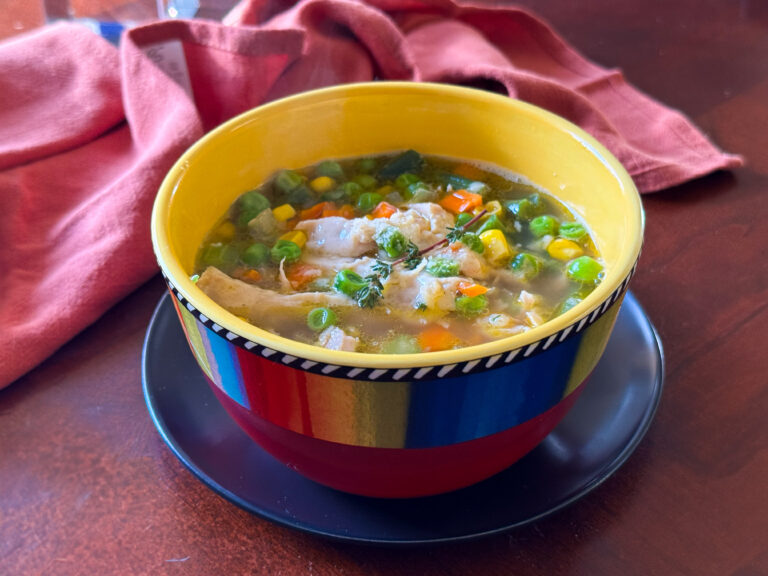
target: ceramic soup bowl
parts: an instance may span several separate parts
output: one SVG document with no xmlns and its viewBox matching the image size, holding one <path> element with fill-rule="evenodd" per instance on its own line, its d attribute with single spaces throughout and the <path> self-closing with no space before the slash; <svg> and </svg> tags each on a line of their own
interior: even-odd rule
<svg viewBox="0 0 768 576">
<path fill-rule="evenodd" d="M 641 249 L 644 216 L 636 188 L 619 162 L 592 137 L 564 119 L 520 101 L 477 90 L 419 83 L 368 83 L 317 90 L 269 103 L 228 121 L 193 145 L 170 170 L 157 196 L 151 221 L 154 249 L 194 356 L 217 397 L 233 419 L 264 449 L 302 475 L 339 490 L 376 497 L 412 497 L 442 493 L 473 484 L 510 466 L 541 442 L 572 407 L 605 347 Z M 213 302 L 190 280 L 197 252 L 206 234 L 240 194 L 262 183 L 278 169 L 307 166 L 323 160 L 407 150 L 489 163 L 520 174 L 567 203 L 588 225 L 607 268 L 603 281 L 587 298 L 566 313 L 523 334 L 457 350 L 405 355 L 359 353 L 329 350 L 280 337 L 245 322 Z"/>
</svg>

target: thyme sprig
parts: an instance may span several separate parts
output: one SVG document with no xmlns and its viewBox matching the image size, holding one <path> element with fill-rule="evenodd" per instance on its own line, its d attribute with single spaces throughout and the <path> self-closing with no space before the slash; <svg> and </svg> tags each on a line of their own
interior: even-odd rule
<svg viewBox="0 0 768 576">
<path fill-rule="evenodd" d="M 484 209 L 462 226 L 449 227 L 446 237 L 421 250 L 410 240 L 405 254 L 393 261 L 387 262 L 378 258 L 372 267 L 372 273 L 363 278 L 367 284 L 356 293 L 356 301 L 361 308 L 373 308 L 383 296 L 383 287 L 382 280 L 388 278 L 394 266 L 402 263 L 407 270 L 414 270 L 421 262 L 424 255 L 438 248 L 460 241 L 465 232 L 488 212 Z"/>
</svg>

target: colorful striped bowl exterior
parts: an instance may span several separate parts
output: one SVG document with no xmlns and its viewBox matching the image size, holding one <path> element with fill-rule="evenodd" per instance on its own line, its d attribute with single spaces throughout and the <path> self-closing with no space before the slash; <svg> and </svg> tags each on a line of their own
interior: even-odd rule
<svg viewBox="0 0 768 576">
<path fill-rule="evenodd" d="M 547 434 L 566 412 L 556 408 L 570 399 L 588 377 L 605 348 L 631 273 L 604 303 L 570 326 L 524 348 L 458 365 L 438 366 L 422 369 L 371 370 L 317 363 L 286 355 L 250 342 L 207 319 L 168 282 L 176 309 L 195 358 L 227 410 L 262 445 L 273 441 L 276 430 L 302 442 L 311 439 L 332 445 L 403 452 L 449 447 L 489 439 L 525 426 L 551 413 L 545 427 Z M 386 493 L 376 492 L 375 496 L 390 496 L 392 486 L 400 485 L 396 495 L 411 495 L 412 479 L 405 487 L 390 479 L 384 484 Z M 518 459 L 542 439 L 535 436 Z M 367 491 L 346 487 L 347 491 L 363 493 Z M 325 484 L 336 485 L 336 481 L 325 479 Z M 282 450 L 273 447 L 273 454 Z"/>
</svg>

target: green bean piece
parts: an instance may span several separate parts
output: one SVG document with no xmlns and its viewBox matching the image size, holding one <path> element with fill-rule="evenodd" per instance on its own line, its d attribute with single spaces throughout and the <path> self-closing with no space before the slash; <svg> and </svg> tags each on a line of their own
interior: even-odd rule
<svg viewBox="0 0 768 576">
<path fill-rule="evenodd" d="M 461 227 L 465 225 L 473 219 L 474 215 L 470 213 L 466 212 L 464 213 L 460 213 L 456 216 L 455 223 L 455 227 Z"/>
<path fill-rule="evenodd" d="M 571 296 L 562 302 L 557 311 L 557 315 L 563 314 L 574 307 L 582 301 L 582 299 L 576 296 Z"/>
<path fill-rule="evenodd" d="M 421 352 L 421 348 L 416 337 L 407 335 L 397 335 L 392 338 L 384 342 L 381 346 L 380 352 L 388 354 L 400 354 L 417 353 Z"/>
<path fill-rule="evenodd" d="M 359 185 L 364 189 L 371 189 L 377 186 L 378 182 L 374 177 L 368 174 L 360 174 L 355 177 L 353 181 Z"/>
<path fill-rule="evenodd" d="M 473 297 L 463 295 L 456 298 L 455 303 L 456 309 L 458 313 L 466 317 L 473 317 L 483 313 L 488 307 L 488 302 L 486 297 L 483 293 L 482 295 L 472 296 Z"/>
<path fill-rule="evenodd" d="M 505 232 L 506 228 L 500 218 L 495 214 L 491 214 L 481 223 L 480 227 L 477 231 L 478 235 L 489 230 L 497 229 Z"/>
<path fill-rule="evenodd" d="M 544 209 L 544 205 L 539 195 L 537 194 L 532 194 L 525 198 L 508 202 L 506 205 L 507 210 L 519 221 L 529 221 L 537 215 Z"/>
<path fill-rule="evenodd" d="M 274 182 L 275 185 L 279 191 L 286 194 L 298 187 L 304 182 L 305 178 L 296 172 L 289 170 L 282 170 L 276 175 Z"/>
<path fill-rule="evenodd" d="M 307 326 L 314 331 L 319 332 L 330 326 L 335 325 L 337 320 L 336 314 L 329 308 L 325 307 L 319 307 L 310 311 L 307 316 Z"/>
<path fill-rule="evenodd" d="M 403 196 L 397 191 L 393 191 L 386 195 L 385 200 L 390 203 L 396 206 L 404 202 Z"/>
<path fill-rule="evenodd" d="M 337 273 L 334 280 L 333 287 L 336 291 L 344 294 L 352 298 L 355 298 L 358 292 L 368 284 L 360 275 L 353 271 L 348 269 L 343 269 Z"/>
<path fill-rule="evenodd" d="M 420 182 L 409 185 L 407 189 L 410 196 L 410 202 L 433 202 L 438 199 L 438 195 L 437 191 Z"/>
<path fill-rule="evenodd" d="M 473 182 L 473 180 L 448 172 L 444 172 L 439 175 L 438 178 L 442 183 L 446 185 L 450 185 L 455 190 L 467 189 Z"/>
<path fill-rule="evenodd" d="M 461 242 L 478 254 L 483 254 L 485 247 L 482 241 L 477 234 L 470 232 L 465 232 L 461 237 Z"/>
<path fill-rule="evenodd" d="M 237 225 L 240 227 L 245 227 L 249 221 L 257 216 L 266 209 L 270 208 L 270 202 L 266 197 L 256 190 L 252 190 L 241 195 L 236 202 L 238 215 L 237 218 Z"/>
<path fill-rule="evenodd" d="M 559 232 L 559 236 L 571 240 L 578 241 L 584 237 L 587 233 L 585 228 L 580 222 L 565 222 L 560 225 Z"/>
<path fill-rule="evenodd" d="M 360 195 L 357 202 L 357 207 L 360 211 L 364 213 L 368 213 L 372 211 L 384 198 L 379 194 L 374 192 L 365 192 Z"/>
<path fill-rule="evenodd" d="M 355 165 L 358 171 L 365 173 L 369 173 L 375 170 L 377 164 L 375 158 L 366 157 L 368 158 L 362 158 L 357 161 Z"/>
<path fill-rule="evenodd" d="M 417 152 L 413 150 L 407 150 L 394 158 L 388 162 L 379 170 L 378 175 L 380 179 L 385 180 L 393 179 L 402 174 L 408 172 L 419 172 L 422 166 L 423 161 L 421 155 Z"/>
<path fill-rule="evenodd" d="M 538 276 L 541 270 L 541 261 L 535 256 L 529 253 L 518 253 L 510 264 L 510 268 L 520 276 L 526 280 L 530 280 Z"/>
<path fill-rule="evenodd" d="M 298 260 L 301 256 L 301 248 L 294 242 L 286 240 L 278 240 L 270 251 L 271 259 L 274 263 L 278 264 L 283 260 L 287 263 L 292 263 Z"/>
<path fill-rule="evenodd" d="M 455 260 L 445 257 L 430 257 L 425 268 L 426 272 L 435 277 L 447 277 L 458 276 L 460 269 L 460 264 Z"/>
<path fill-rule="evenodd" d="M 599 262 L 588 256 L 580 256 L 569 263 L 566 268 L 566 275 L 572 280 L 586 284 L 595 284 L 600 280 L 603 271 L 603 267 Z"/>
<path fill-rule="evenodd" d="M 214 243 L 207 246 L 203 252 L 202 259 L 205 266 L 215 266 L 223 271 L 227 272 L 234 268 L 239 259 L 239 251 L 237 247 L 231 244 Z"/>
<path fill-rule="evenodd" d="M 538 238 L 548 235 L 553 235 L 557 234 L 559 227 L 559 221 L 550 215 L 542 215 L 534 218 L 529 222 L 529 229 L 534 236 Z"/>
<path fill-rule="evenodd" d="M 404 254 L 408 247 L 408 240 L 399 229 L 393 226 L 387 226 L 374 235 L 374 240 L 380 249 L 384 251 L 391 258 L 396 258 Z"/>
<path fill-rule="evenodd" d="M 422 182 L 418 176 L 410 173 L 403 173 L 398 176 L 395 180 L 395 186 L 401 189 L 406 189 L 413 184 Z"/>
<path fill-rule="evenodd" d="M 345 175 L 340 163 L 330 160 L 321 162 L 317 167 L 316 172 L 316 176 L 326 176 L 338 181 L 345 180 Z"/>
<path fill-rule="evenodd" d="M 253 268 L 259 267 L 270 259 L 270 251 L 269 247 L 262 243 L 253 243 L 241 253 L 241 259 L 244 263 Z"/>
</svg>

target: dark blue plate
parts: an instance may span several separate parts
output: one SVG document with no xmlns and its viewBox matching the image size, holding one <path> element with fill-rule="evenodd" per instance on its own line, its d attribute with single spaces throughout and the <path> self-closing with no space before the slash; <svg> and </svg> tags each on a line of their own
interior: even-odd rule
<svg viewBox="0 0 768 576">
<path fill-rule="evenodd" d="M 151 321 L 144 344 L 142 377 L 145 399 L 155 425 L 172 451 L 200 480 L 231 502 L 268 520 L 303 531 L 343 541 L 395 545 L 412 545 L 473 539 L 518 527 L 557 511 L 595 489 L 626 461 L 649 428 L 661 395 L 663 383 L 663 354 L 658 336 L 634 296 L 627 294 L 606 351 L 577 403 L 562 422 L 534 451 L 505 471 L 477 485 L 448 494 L 409 500 L 380 500 L 341 493 L 310 481 L 268 455 L 234 423 L 217 401 L 191 354 L 168 294 L 160 301 Z"/>
</svg>

